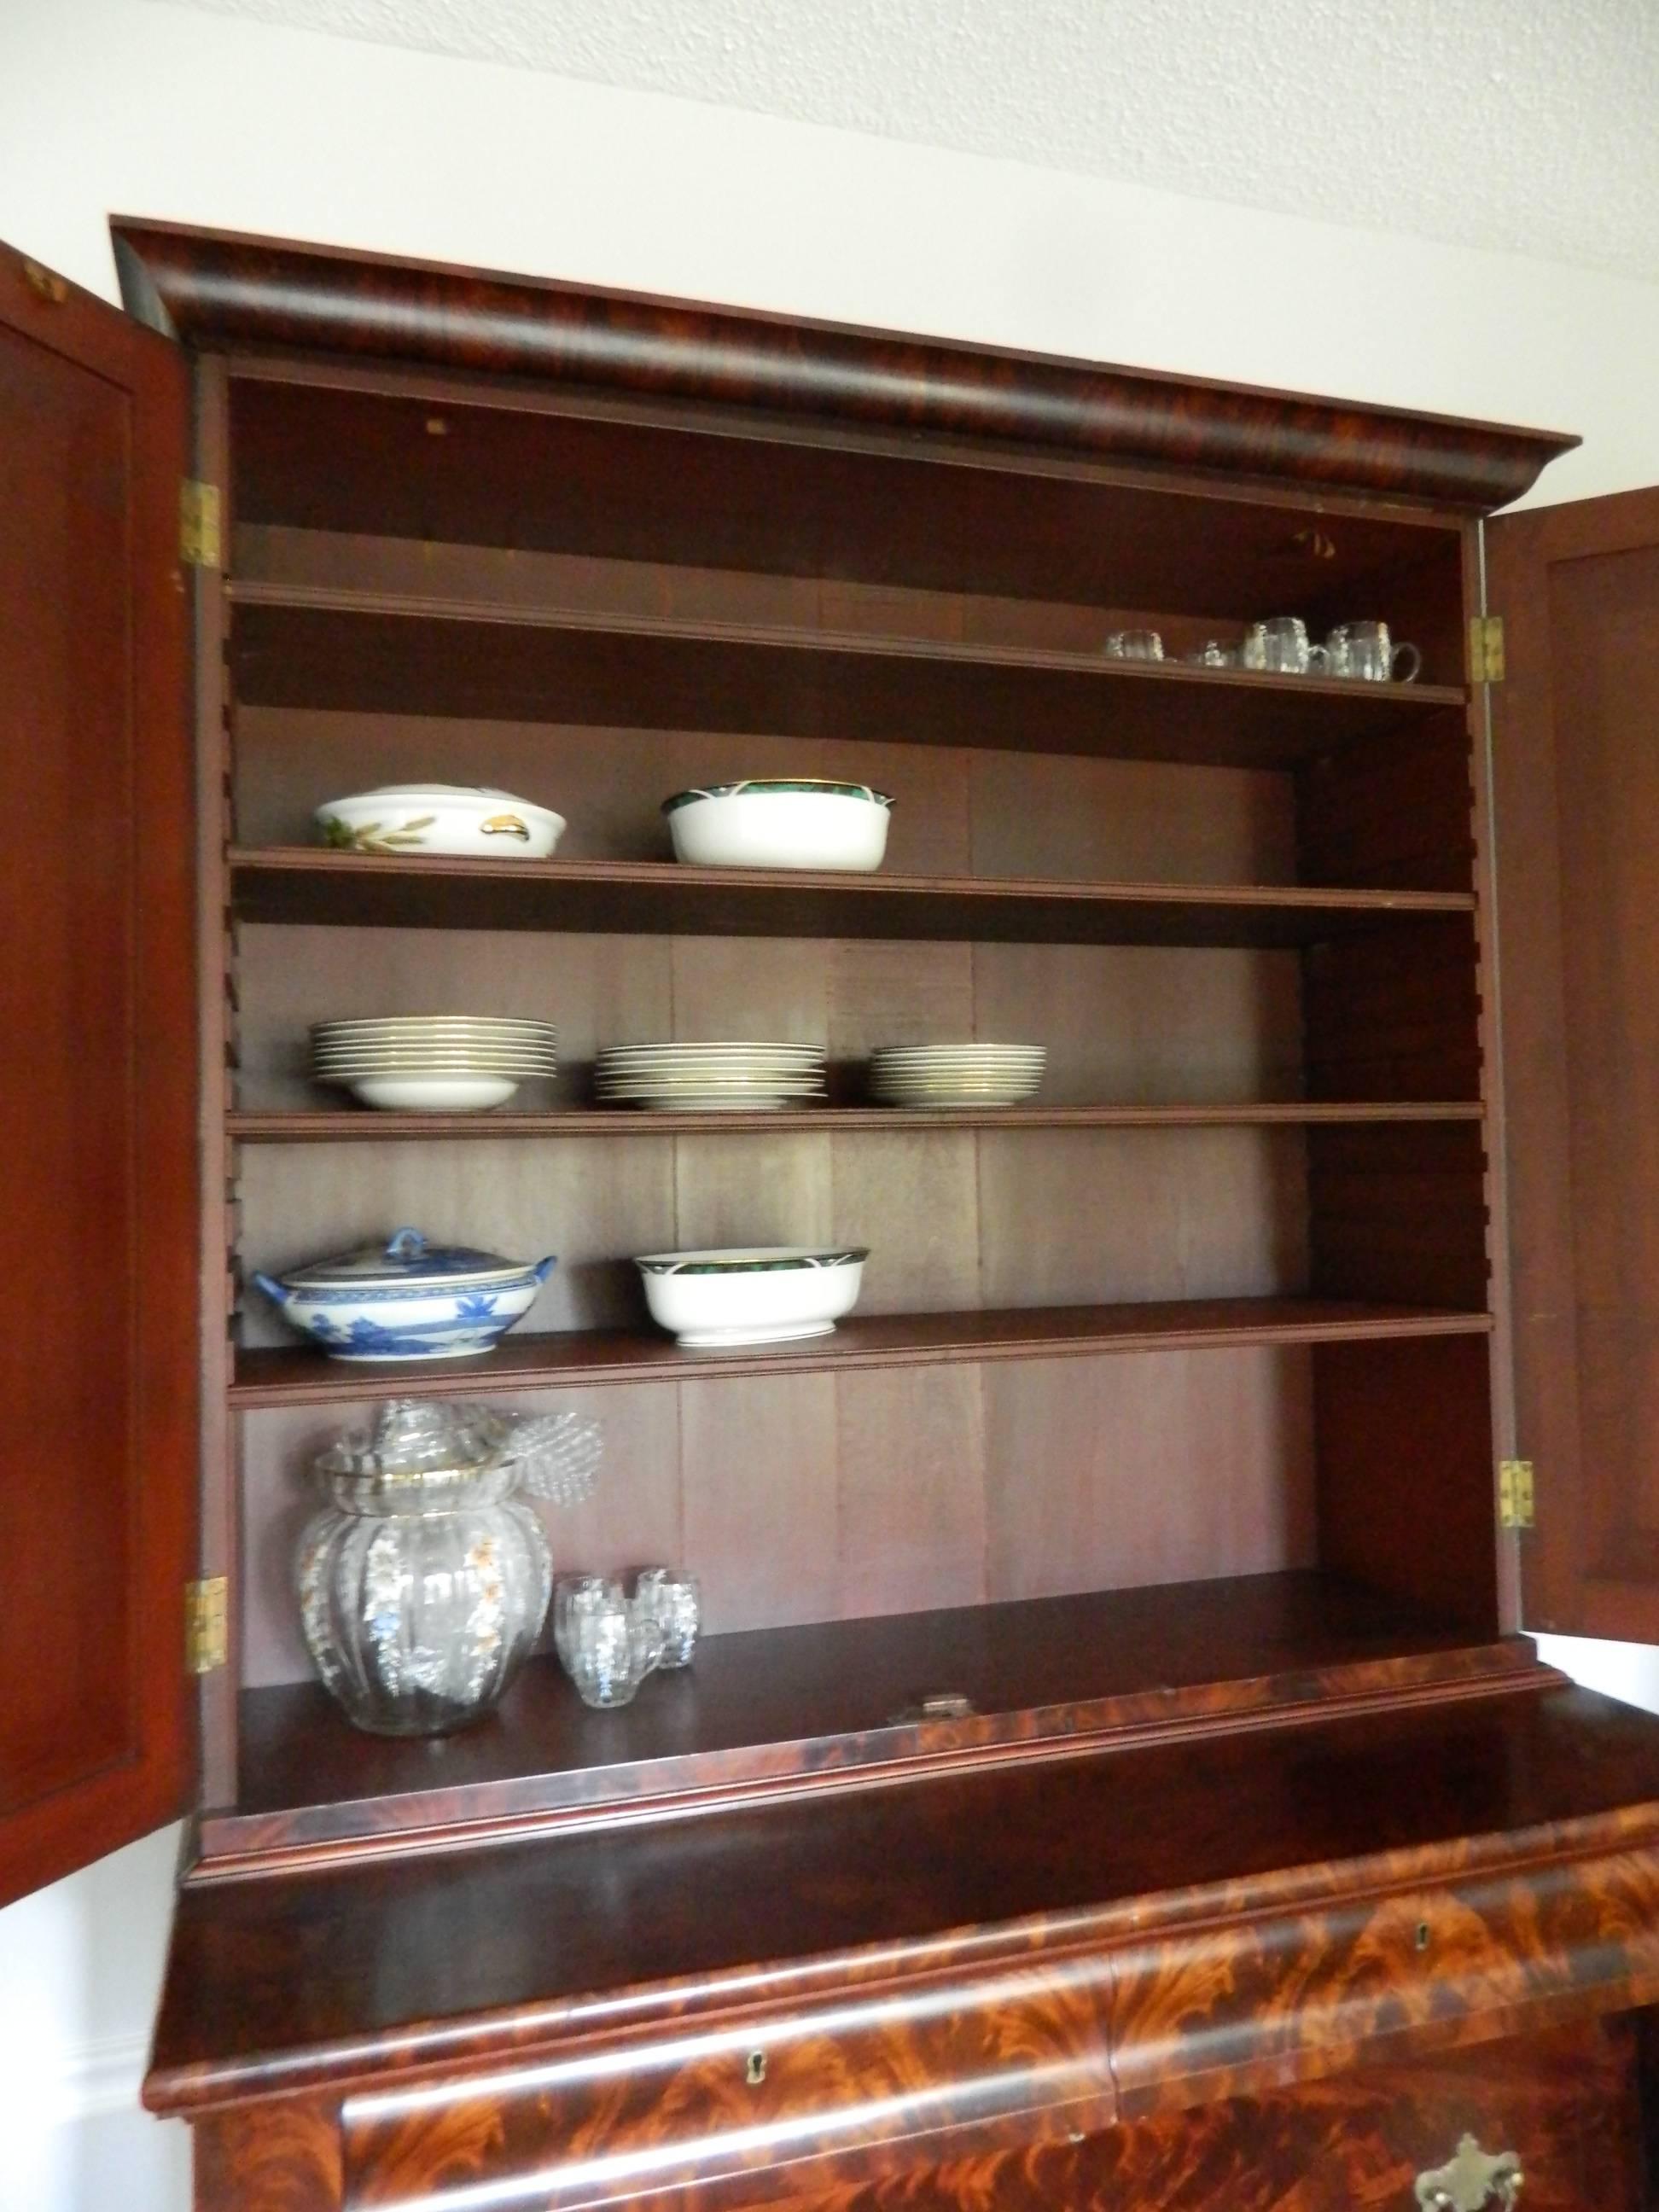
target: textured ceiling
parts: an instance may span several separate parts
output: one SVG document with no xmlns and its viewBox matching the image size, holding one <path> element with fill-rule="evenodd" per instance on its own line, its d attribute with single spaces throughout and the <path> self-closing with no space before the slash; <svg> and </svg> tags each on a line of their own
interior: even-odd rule
<svg viewBox="0 0 1659 2212">
<path fill-rule="evenodd" d="M 1565 261 L 1659 281 L 1659 0 L 190 0 L 215 12 L 629 87 L 1262 208 Z"/>
</svg>

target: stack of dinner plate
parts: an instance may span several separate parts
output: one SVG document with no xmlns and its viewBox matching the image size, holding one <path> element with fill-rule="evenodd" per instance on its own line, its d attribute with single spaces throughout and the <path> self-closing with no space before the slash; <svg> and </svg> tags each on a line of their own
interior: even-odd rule
<svg viewBox="0 0 1659 2212">
<path fill-rule="evenodd" d="M 600 1103 L 635 1105 L 658 1110 L 753 1110 L 810 1103 L 825 1097 L 823 1047 L 765 1042 L 711 1042 L 636 1044 L 608 1048 L 598 1054 L 594 1086 Z"/>
<path fill-rule="evenodd" d="M 871 1054 L 870 1093 L 878 1103 L 919 1109 L 933 1109 L 1012 1106 L 1031 1097 L 1040 1086 L 1046 1066 L 1046 1048 L 1038 1045 L 953 1043 L 880 1048 Z"/>
<path fill-rule="evenodd" d="M 368 1106 L 406 1111 L 460 1112 L 482 1110 L 506 1103 L 526 1078 L 551 1078 L 556 1068 L 556 1031 L 550 1022 L 445 1014 L 337 1020 L 312 1025 L 312 1072 L 318 1081 L 344 1085 Z"/>
</svg>

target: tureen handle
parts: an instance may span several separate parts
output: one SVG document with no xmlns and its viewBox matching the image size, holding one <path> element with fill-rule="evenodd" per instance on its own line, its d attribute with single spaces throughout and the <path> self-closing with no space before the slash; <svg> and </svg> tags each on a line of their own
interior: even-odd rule
<svg viewBox="0 0 1659 2212">
<path fill-rule="evenodd" d="M 389 1259 L 416 1259 L 426 1250 L 427 1240 L 423 1233 L 416 1228 L 405 1226 L 396 1231 L 388 1240 L 385 1248 L 385 1256 Z"/>
</svg>

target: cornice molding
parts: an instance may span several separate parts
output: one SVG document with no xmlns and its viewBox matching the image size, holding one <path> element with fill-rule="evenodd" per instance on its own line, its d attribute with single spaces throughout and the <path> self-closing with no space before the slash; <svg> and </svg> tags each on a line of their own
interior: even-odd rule
<svg viewBox="0 0 1659 2212">
<path fill-rule="evenodd" d="M 366 358 L 539 378 L 633 396 L 754 408 L 774 416 L 1010 444 L 1126 465 L 1192 470 L 1418 501 L 1479 514 L 1516 500 L 1577 437 L 728 308 L 127 218 L 111 221 L 125 301 L 140 318 L 195 349 L 301 348 Z"/>
</svg>

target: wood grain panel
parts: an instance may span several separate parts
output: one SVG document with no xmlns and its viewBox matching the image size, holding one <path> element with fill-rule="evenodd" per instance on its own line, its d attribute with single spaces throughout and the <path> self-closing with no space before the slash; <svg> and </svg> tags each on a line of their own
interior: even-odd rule
<svg viewBox="0 0 1659 2212">
<path fill-rule="evenodd" d="M 683 1385 L 680 1390 L 684 1562 L 703 1579 L 707 1627 L 711 1632 L 834 1618 L 839 1608 L 836 1384 L 821 1376 Z"/>
<path fill-rule="evenodd" d="M 822 422 L 871 422 L 906 434 L 943 432 L 1112 458 L 1341 485 L 1480 507 L 1505 504 L 1527 489 L 1544 463 L 1577 441 L 1555 434 L 1264 392 L 1260 390 L 607 290 L 119 217 L 112 224 L 124 289 L 136 311 L 193 342 L 294 346 L 607 386 L 659 399 L 740 404 L 760 413 Z"/>
<path fill-rule="evenodd" d="M 1475 1340 L 1468 1343 L 1317 1347 L 1312 1356 L 1319 1491 L 1319 1555 L 1322 1562 L 1386 1592 L 1405 1596 L 1479 1635 L 1494 1632 L 1499 1622 L 1493 1519 L 1494 1473 L 1489 1346 Z"/>
<path fill-rule="evenodd" d="M 1095 2134 L 912 2166 L 888 2179 L 805 2182 L 764 2198 L 770 2212 L 1043 2212 L 1059 2203 L 1079 2212 L 1121 2212 L 1125 2205 L 1158 2206 L 1161 2212 L 1352 2212 L 1355 2206 L 1409 2206 L 1417 2175 L 1443 2165 L 1466 2132 L 1490 2153 L 1513 2148 L 1522 2162 L 1527 2203 L 1553 2212 L 1634 2212 L 1643 2200 L 1641 2119 L 1632 2022 L 1614 2018 L 1395 2063 L 1368 2065 L 1280 2092 L 1220 2100 L 1173 2116 L 1121 2124 Z"/>
<path fill-rule="evenodd" d="M 1049 1057 L 1039 1098 L 1045 1103 L 1163 1103 L 1294 1098 L 1303 1087 L 1299 965 L 1294 954 L 1133 947 L 979 945 L 972 951 L 976 1034 L 988 1040 L 1046 1042 Z"/>
<path fill-rule="evenodd" d="M 1310 1564 L 1316 1556 L 1311 1382 L 1306 1352 L 1242 1350 L 1202 1355 L 1174 1352 L 1123 1362 L 988 1368 L 981 1371 L 987 1461 L 988 1594 L 997 1600 L 1268 1571 Z"/>
<path fill-rule="evenodd" d="M 987 1526 L 989 1492 L 1018 1476 L 1015 1466 L 988 1462 L 981 1413 L 982 1370 L 971 1369 L 869 1374 L 837 1379 L 836 1388 L 839 1613 L 851 1618 L 976 1603 L 987 1597 Z M 944 1692 L 957 1686 L 944 1681 L 931 1687 Z"/>
<path fill-rule="evenodd" d="M 696 2130 L 702 2055 L 819 2033 L 877 2031 L 892 2052 L 921 2015 L 1040 2027 L 1057 1989 L 1111 1984 L 1111 2064 L 1127 2109 L 1176 2106 L 1332 2073 L 1345 2059 L 1402 2056 L 1650 2002 L 1659 1988 L 1655 1909 L 1659 1738 L 1650 1717 L 1565 1686 L 1217 1735 L 1197 1762 L 1182 1738 L 1113 1753 L 966 1765 L 911 1788 L 803 1794 L 680 1821 L 624 1823 L 462 1853 L 344 1864 L 283 1881 L 207 1883 L 184 1892 L 148 2094 L 163 2110 L 267 2094 L 382 2087 L 392 2100 L 419 2089 L 415 2069 L 468 2078 L 550 2063 L 567 2081 L 656 2077 L 661 2094 L 616 2151 L 672 2143 L 676 2111 Z M 437 1911 L 453 1940 L 440 1948 L 398 1941 Z M 1099 2037 L 1065 2043 L 1098 2064 Z M 950 2087 L 925 2063 L 914 2078 Z"/>
<path fill-rule="evenodd" d="M 986 1305 L 1038 1304 L 1091 1298 L 1136 1299 L 1272 1295 L 1296 1292 L 1306 1283 L 1306 1200 L 1302 1133 L 1293 1130 L 1207 1130 L 981 1133 L 979 1139 L 981 1296 Z"/>
<path fill-rule="evenodd" d="M 0 1407 L 0 1539 L 13 1587 L 0 1615 L 0 1903 L 45 1884 L 177 1814 L 191 1788 L 197 1750 L 180 1655 L 179 1591 L 197 1571 L 201 1224 L 198 1169 L 194 783 L 190 733 L 190 599 L 179 566 L 179 483 L 188 469 L 188 377 L 179 355 L 103 303 L 3 246 L 0 252 L 0 916 L 10 1052 L 0 1097 L 9 1227 L 20 1267 Z"/>
<path fill-rule="evenodd" d="M 246 1264 L 271 1273 L 386 1237 L 399 1225 L 416 1225 L 435 1241 L 464 1243 L 523 1261 L 556 1254 L 559 1260 L 521 1327 L 537 1332 L 644 1323 L 643 1297 L 632 1256 L 674 1244 L 673 1139 L 624 1146 L 580 1139 L 552 1146 L 520 1140 L 496 1146 L 415 1147 L 394 1143 L 312 1152 L 307 1148 L 248 1147 L 240 1167 Z M 243 1339 L 248 1345 L 292 1345 L 295 1338 L 262 1293 L 249 1283 L 243 1299 Z M 802 1138 L 794 1144 L 826 1144 L 828 1139 Z"/>
</svg>

